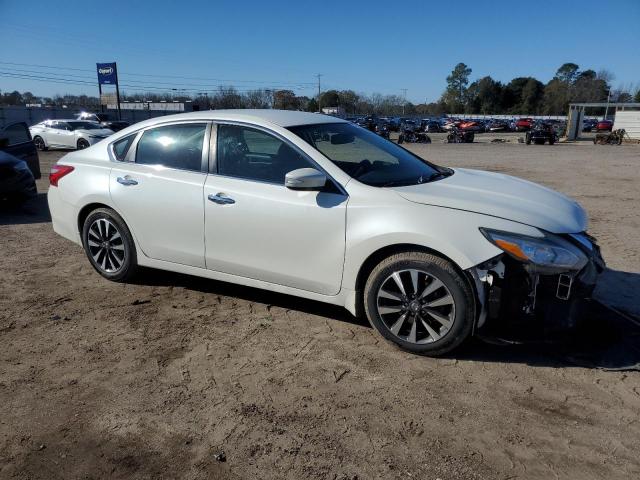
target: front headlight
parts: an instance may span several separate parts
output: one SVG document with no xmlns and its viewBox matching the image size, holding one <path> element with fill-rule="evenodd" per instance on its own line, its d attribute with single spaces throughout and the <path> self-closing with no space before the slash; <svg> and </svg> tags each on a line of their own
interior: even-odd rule
<svg viewBox="0 0 640 480">
<path fill-rule="evenodd" d="M 513 233 L 481 228 L 479 229 L 489 241 L 516 260 L 530 264 L 538 273 L 558 273 L 566 271 L 576 271 L 582 269 L 586 264 L 588 260 L 582 251 L 561 237 L 547 233 L 542 237 L 532 237 Z"/>
</svg>

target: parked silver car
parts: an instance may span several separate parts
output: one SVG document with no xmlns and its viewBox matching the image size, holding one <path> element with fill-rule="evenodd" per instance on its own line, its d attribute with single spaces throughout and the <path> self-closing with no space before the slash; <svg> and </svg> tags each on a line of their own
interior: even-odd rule
<svg viewBox="0 0 640 480">
<path fill-rule="evenodd" d="M 113 134 L 113 131 L 105 128 L 96 122 L 62 119 L 64 120 L 47 120 L 32 126 L 30 130 L 34 143 L 39 150 L 47 150 L 48 148 L 83 149 L 88 147 Z"/>
</svg>

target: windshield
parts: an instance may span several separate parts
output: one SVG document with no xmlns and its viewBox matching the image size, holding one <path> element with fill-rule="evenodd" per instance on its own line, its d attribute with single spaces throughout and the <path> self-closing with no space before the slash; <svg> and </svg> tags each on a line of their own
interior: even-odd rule
<svg viewBox="0 0 640 480">
<path fill-rule="evenodd" d="M 365 184 L 377 187 L 411 185 L 431 181 L 437 178 L 453 174 L 452 170 L 430 164 L 404 149 L 372 132 L 348 123 L 335 123 L 298 126 L 289 129 L 319 151 L 347 174 Z"/>
<path fill-rule="evenodd" d="M 100 125 L 96 123 L 88 121 L 69 121 L 68 124 L 71 128 L 71 130 L 84 129 L 88 130 L 99 129 L 104 128 Z"/>
</svg>

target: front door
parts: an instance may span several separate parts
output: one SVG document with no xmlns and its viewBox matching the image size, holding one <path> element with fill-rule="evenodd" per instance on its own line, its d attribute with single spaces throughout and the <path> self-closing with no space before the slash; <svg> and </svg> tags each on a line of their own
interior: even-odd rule
<svg viewBox="0 0 640 480">
<path fill-rule="evenodd" d="M 346 194 L 329 179 L 327 191 L 295 191 L 284 187 L 284 177 L 287 172 L 300 168 L 317 167 L 300 152 L 281 139 L 262 130 L 241 126 L 223 124 L 217 127 L 217 175 L 208 175 L 204 188 L 206 264 L 208 269 L 327 295 L 335 295 L 340 291 L 345 248 Z"/>
<path fill-rule="evenodd" d="M 74 133 L 70 125 L 66 122 L 58 121 L 56 126 L 55 133 L 57 139 L 56 142 L 58 145 L 63 146 L 69 148 L 77 148 L 76 138 Z"/>
<path fill-rule="evenodd" d="M 207 151 L 204 147 L 208 125 L 204 123 L 179 123 L 148 129 L 143 132 L 137 143 L 131 146 L 133 150 L 126 155 L 127 161 L 117 162 L 110 172 L 110 194 L 115 205 L 124 217 L 144 254 L 151 258 L 186 265 L 204 268 L 204 222 L 203 189 L 206 176 Z M 114 144 L 114 152 L 120 151 L 120 141 L 125 149 L 130 138 L 126 137 Z"/>
</svg>

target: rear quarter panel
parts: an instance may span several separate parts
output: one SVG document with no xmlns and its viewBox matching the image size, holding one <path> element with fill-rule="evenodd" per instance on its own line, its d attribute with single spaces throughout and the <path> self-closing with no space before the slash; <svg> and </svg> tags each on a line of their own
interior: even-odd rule
<svg viewBox="0 0 640 480">
<path fill-rule="evenodd" d="M 83 207 L 92 203 L 98 203 L 111 206 L 109 190 L 109 176 L 112 165 L 108 158 L 105 145 L 98 145 L 87 149 L 67 154 L 59 160 L 58 164 L 74 166 L 74 171 L 60 179 L 58 187 L 50 186 L 48 195 L 48 199 L 54 230 L 63 236 L 81 245 L 78 223 L 78 216 Z"/>
</svg>

